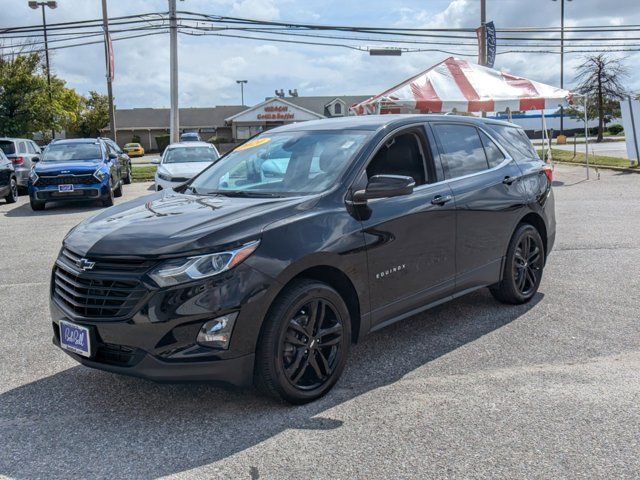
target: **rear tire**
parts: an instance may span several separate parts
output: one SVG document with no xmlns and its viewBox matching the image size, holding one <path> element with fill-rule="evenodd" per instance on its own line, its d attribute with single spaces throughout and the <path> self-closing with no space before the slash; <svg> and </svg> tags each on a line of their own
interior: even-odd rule
<svg viewBox="0 0 640 480">
<path fill-rule="evenodd" d="M 529 224 L 520 224 L 516 230 L 510 242 L 505 260 L 502 280 L 497 284 L 491 287 L 490 290 L 495 299 L 503 303 L 512 304 L 522 304 L 528 302 L 537 292 L 542 276 L 545 259 L 544 245 L 537 229 Z"/>
<path fill-rule="evenodd" d="M 10 183 L 10 188 L 9 192 L 5 198 L 6 202 L 6 203 L 10 204 L 16 202 L 18 198 L 18 188 L 17 181 L 15 178 L 11 178 Z"/>
<path fill-rule="evenodd" d="M 329 285 L 309 279 L 301 279 L 289 284 L 273 303 L 263 326 L 256 354 L 256 364 L 254 382 L 257 388 L 268 395 L 280 398 L 293 404 L 303 404 L 314 400 L 326 394 L 335 384 L 344 370 L 351 341 L 351 323 L 348 309 L 342 297 Z"/>
<path fill-rule="evenodd" d="M 109 185 L 108 192 L 106 197 L 102 199 L 102 205 L 105 207 L 109 207 L 114 205 L 114 192 L 112 184 L 110 183 Z"/>
<path fill-rule="evenodd" d="M 130 163 L 127 168 L 127 176 L 124 178 L 123 182 L 128 185 L 132 183 L 132 168 Z"/>
<path fill-rule="evenodd" d="M 41 201 L 30 199 L 30 205 L 33 211 L 41 211 L 45 209 L 46 203 Z"/>
</svg>

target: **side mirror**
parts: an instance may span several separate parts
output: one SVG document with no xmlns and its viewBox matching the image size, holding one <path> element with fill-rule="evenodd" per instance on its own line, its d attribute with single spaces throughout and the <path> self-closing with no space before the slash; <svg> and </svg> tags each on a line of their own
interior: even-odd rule
<svg viewBox="0 0 640 480">
<path fill-rule="evenodd" d="M 40 161 L 40 158 L 36 156 L 34 157 L 32 157 L 31 161 L 32 163 L 36 163 Z"/>
<path fill-rule="evenodd" d="M 118 158 L 118 155 L 116 153 L 112 152 L 110 152 L 108 157 L 109 157 L 110 160 L 114 160 Z"/>
<path fill-rule="evenodd" d="M 160 159 L 156 158 L 155 158 L 151 160 L 151 164 L 156 164 L 156 165 L 160 164 Z"/>
<path fill-rule="evenodd" d="M 354 204 L 365 204 L 369 199 L 394 197 L 408 195 L 412 193 L 415 186 L 415 181 L 412 177 L 397 175 L 375 175 L 369 179 L 366 189 L 357 191 L 353 193 L 352 198 Z"/>
</svg>

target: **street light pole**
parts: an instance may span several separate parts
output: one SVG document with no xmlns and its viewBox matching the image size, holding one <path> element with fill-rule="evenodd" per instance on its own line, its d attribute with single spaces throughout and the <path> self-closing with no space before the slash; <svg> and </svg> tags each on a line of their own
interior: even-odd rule
<svg viewBox="0 0 640 480">
<path fill-rule="evenodd" d="M 29 1 L 28 6 L 33 9 L 37 9 L 40 7 L 42 10 L 43 34 L 44 38 L 45 50 L 45 54 L 46 68 L 48 91 L 49 101 L 52 102 L 51 84 L 50 67 L 48 47 L 48 42 L 46 18 L 45 7 L 50 7 L 48 8 L 54 9 L 58 6 L 56 1 L 45 1 L 41 2 L 35 1 Z M 52 139 L 56 138 L 55 137 L 55 128 L 52 127 Z"/>
<path fill-rule="evenodd" d="M 244 84 L 248 83 L 248 80 L 236 80 L 236 83 L 240 85 L 241 91 L 241 105 L 243 106 L 245 105 L 244 100 L 244 94 L 243 92 Z"/>
<path fill-rule="evenodd" d="M 171 101 L 170 118 L 170 143 L 178 142 L 179 138 L 179 121 L 178 98 L 178 59 L 177 34 L 176 0 L 169 0 L 170 45 L 170 97 Z"/>
<path fill-rule="evenodd" d="M 107 0 L 102 0 L 103 27 L 105 39 L 105 56 L 107 76 L 107 87 L 109 110 L 109 119 L 111 138 L 117 143 L 116 127 L 115 122 L 115 116 L 112 87 L 113 75 L 112 69 L 111 56 L 113 55 L 111 41 L 109 37 L 108 15 L 107 10 Z"/>
</svg>

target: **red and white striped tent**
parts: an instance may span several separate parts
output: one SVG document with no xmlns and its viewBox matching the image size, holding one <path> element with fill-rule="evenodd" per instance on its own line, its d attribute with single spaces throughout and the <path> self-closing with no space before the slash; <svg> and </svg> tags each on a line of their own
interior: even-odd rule
<svg viewBox="0 0 640 480">
<path fill-rule="evenodd" d="M 384 113 L 401 113 L 408 110 L 424 113 L 447 112 L 455 110 L 459 112 L 492 112 L 552 109 L 572 103 L 572 95 L 569 91 L 506 73 L 452 57 L 451 57 L 380 94 L 351 107 L 350 115 L 362 115 Z"/>
</svg>

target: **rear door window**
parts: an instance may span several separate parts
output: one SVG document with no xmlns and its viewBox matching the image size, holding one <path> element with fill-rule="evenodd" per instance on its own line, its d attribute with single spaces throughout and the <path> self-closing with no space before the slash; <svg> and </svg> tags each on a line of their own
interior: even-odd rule
<svg viewBox="0 0 640 480">
<path fill-rule="evenodd" d="M 505 157 L 493 140 L 490 139 L 488 135 L 481 131 L 480 130 L 480 135 L 485 151 L 488 163 L 490 168 L 493 168 L 499 165 L 504 161 Z"/>
<path fill-rule="evenodd" d="M 20 141 L 22 142 L 18 142 L 18 153 L 22 154 L 26 154 L 27 153 L 27 149 L 26 144 L 24 141 Z"/>
<path fill-rule="evenodd" d="M 439 142 L 441 149 L 441 158 L 445 172 L 445 178 L 451 179 L 468 175 L 484 171 L 489 168 L 485 152 L 476 127 L 468 125 L 454 124 L 433 124 L 433 129 Z"/>
</svg>

